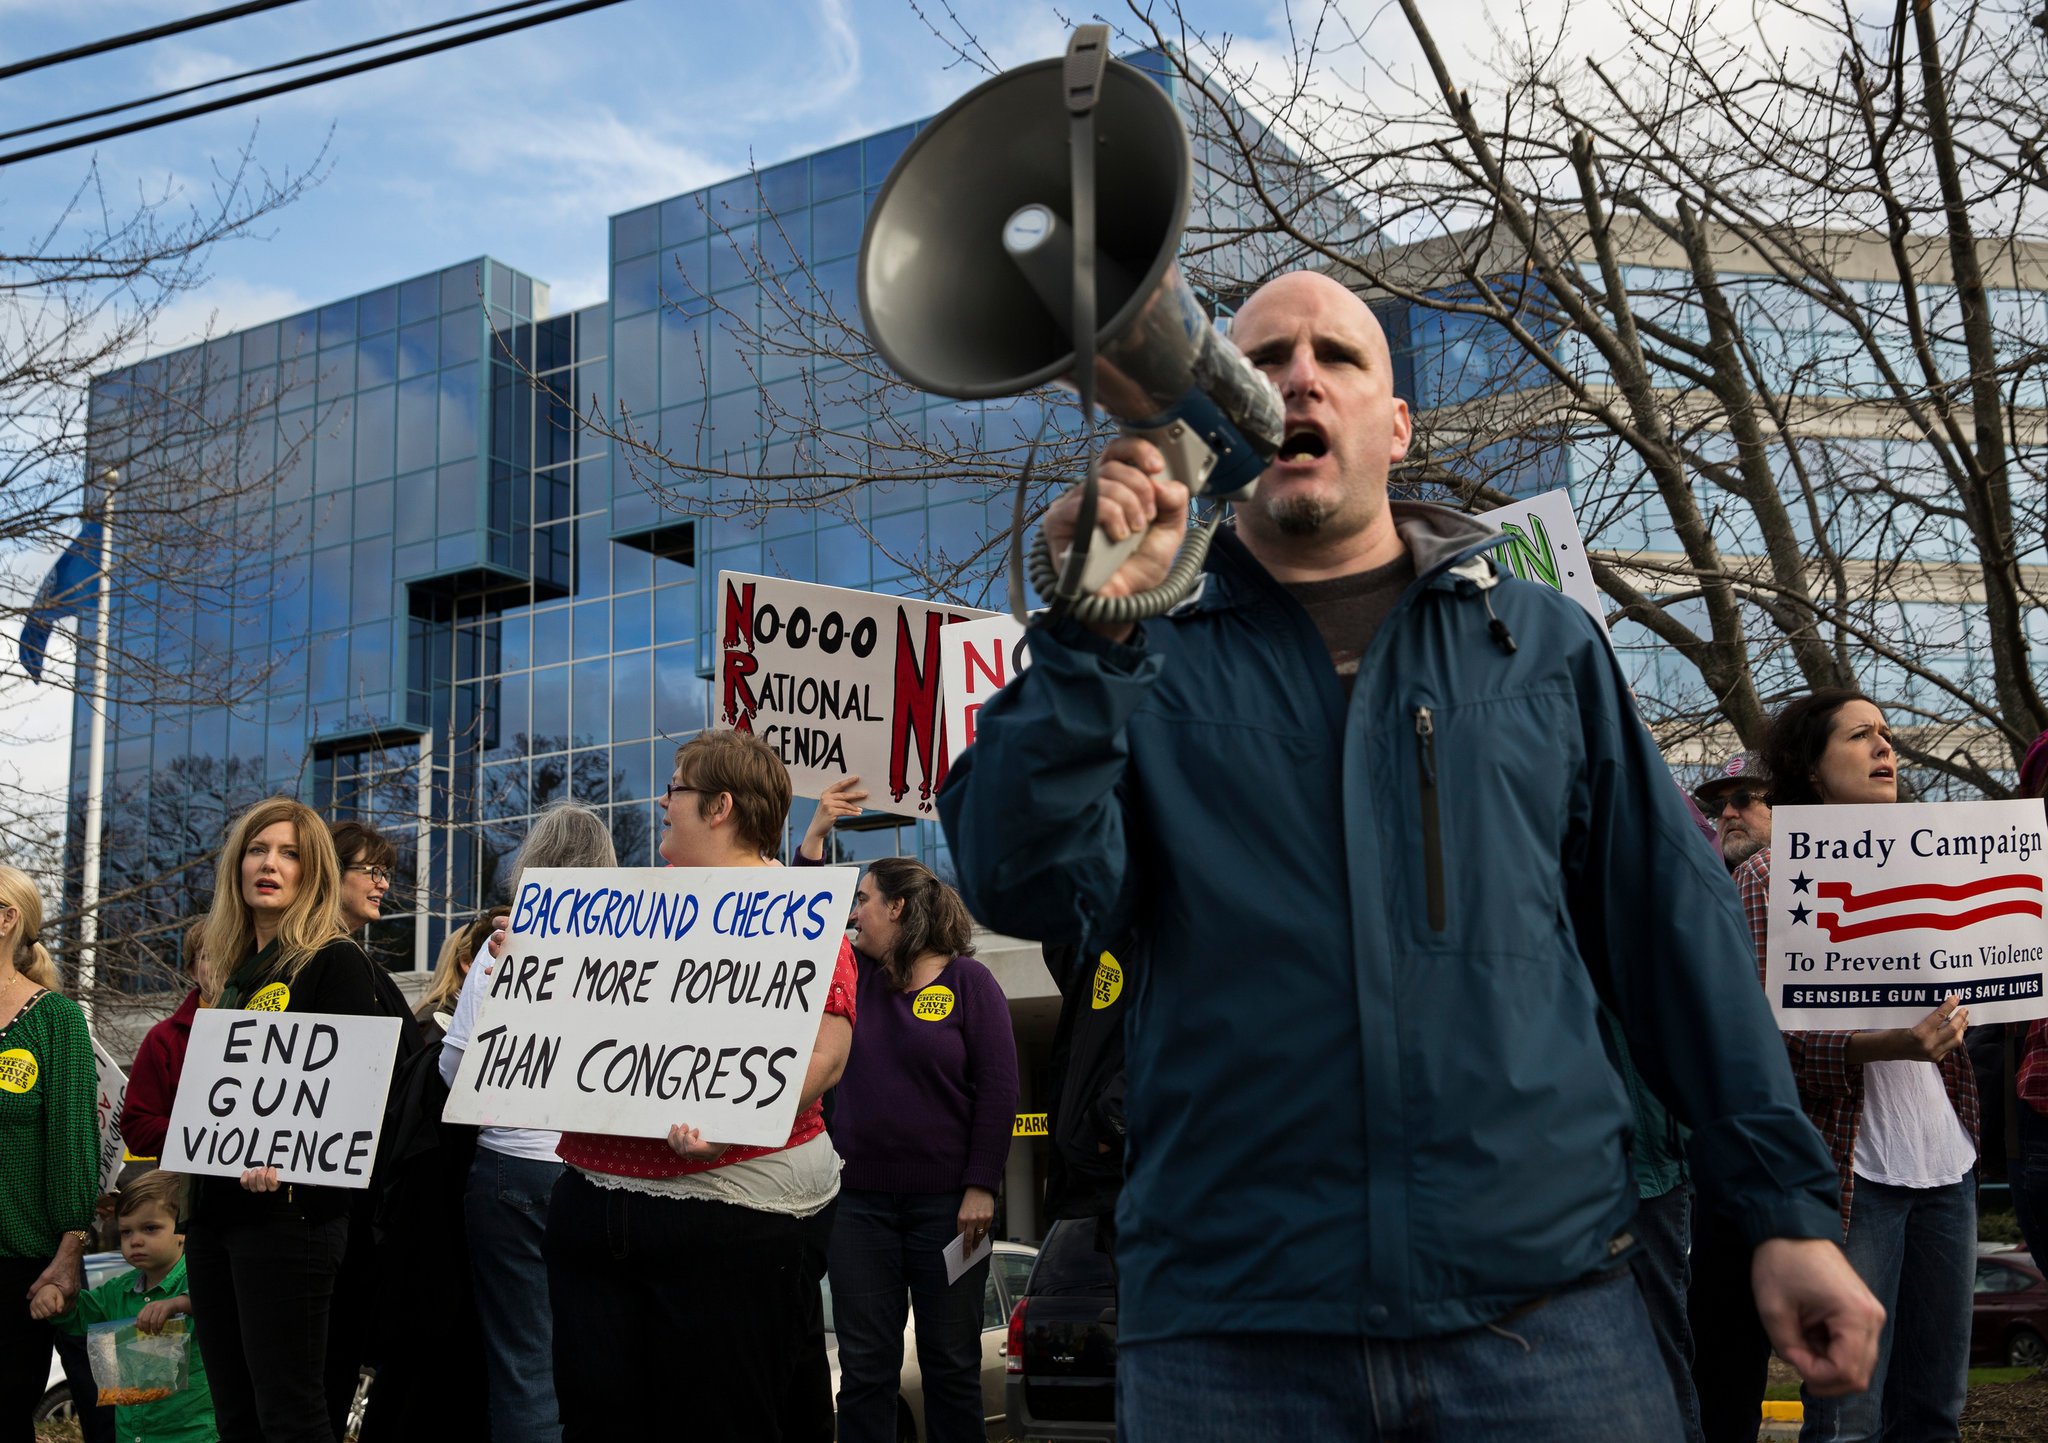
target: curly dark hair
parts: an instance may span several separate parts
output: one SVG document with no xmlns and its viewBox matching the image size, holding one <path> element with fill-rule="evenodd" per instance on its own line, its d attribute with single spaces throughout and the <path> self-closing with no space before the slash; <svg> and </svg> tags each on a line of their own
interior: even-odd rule
<svg viewBox="0 0 2048 1443">
<path fill-rule="evenodd" d="M 973 956 L 973 921 L 958 893 L 916 860 L 901 857 L 880 859 L 871 864 L 866 875 L 882 898 L 903 904 L 896 945 L 880 960 L 893 986 L 905 987 L 913 965 L 919 957 L 935 953 L 950 957 Z"/>
<path fill-rule="evenodd" d="M 1871 700 L 1859 691 L 1846 688 L 1823 688 L 1786 703 L 1771 719 L 1759 753 L 1771 782 L 1771 799 L 1774 806 L 1822 803 L 1812 775 L 1827 746 L 1836 713 L 1848 703 Z"/>
</svg>

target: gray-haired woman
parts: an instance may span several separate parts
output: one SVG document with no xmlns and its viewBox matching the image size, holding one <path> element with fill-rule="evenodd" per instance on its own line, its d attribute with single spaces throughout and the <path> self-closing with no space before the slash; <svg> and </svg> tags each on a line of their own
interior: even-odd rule
<svg viewBox="0 0 2048 1443">
<path fill-rule="evenodd" d="M 559 1132 L 484 1126 L 466 1192 L 465 1208 L 490 1388 L 490 1435 L 494 1443 L 558 1443 L 561 1429 L 553 1376 L 552 1316 L 543 1248 L 551 1194 L 564 1166 L 556 1154 Z M 564 801 L 551 805 L 536 818 L 516 858 L 516 868 L 614 867 L 618 861 L 603 816 L 581 803 Z M 440 1072 L 450 1086 L 475 1027 L 479 1001 L 489 985 L 488 939 L 474 957 L 440 1053 Z"/>
</svg>

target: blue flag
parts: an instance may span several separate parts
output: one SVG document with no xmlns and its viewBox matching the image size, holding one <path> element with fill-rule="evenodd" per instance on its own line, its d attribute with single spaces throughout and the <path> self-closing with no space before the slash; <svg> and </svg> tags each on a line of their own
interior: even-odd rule
<svg viewBox="0 0 2048 1443">
<path fill-rule="evenodd" d="M 80 533 L 57 558 L 33 601 L 20 636 L 20 652 L 23 665 L 31 679 L 40 682 L 51 630 L 64 620 L 86 613 L 95 598 L 101 546 L 101 525 L 95 521 L 86 521 Z"/>
</svg>

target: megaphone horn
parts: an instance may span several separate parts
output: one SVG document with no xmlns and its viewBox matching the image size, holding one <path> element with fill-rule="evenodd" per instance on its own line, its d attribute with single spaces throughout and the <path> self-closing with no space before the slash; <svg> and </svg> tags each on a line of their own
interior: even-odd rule
<svg viewBox="0 0 2048 1443">
<path fill-rule="evenodd" d="M 922 389 L 963 400 L 1014 395 L 1054 381 L 1077 390 L 1073 313 L 1073 241 L 1069 127 L 1061 60 L 1045 60 L 1004 72 L 965 95 L 928 124 L 892 167 L 869 216 L 859 261 L 859 294 L 871 345 L 900 377 Z M 1191 199 L 1192 154 L 1178 109 L 1160 85 L 1132 66 L 1111 60 L 1104 71 L 1094 110 L 1097 223 L 1095 267 L 1098 323 L 1094 344 L 1094 396 L 1127 433 L 1146 436 L 1165 451 L 1170 474 L 1209 496 L 1246 496 L 1281 443 L 1284 407 L 1274 386 L 1219 335 L 1175 263 Z M 1097 534 L 1080 584 L 1098 589 L 1137 545 L 1137 536 L 1114 546 Z"/>
</svg>

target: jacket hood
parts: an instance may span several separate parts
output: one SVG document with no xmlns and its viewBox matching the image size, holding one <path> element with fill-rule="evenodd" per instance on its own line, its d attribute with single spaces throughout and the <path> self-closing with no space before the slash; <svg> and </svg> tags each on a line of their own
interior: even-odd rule
<svg viewBox="0 0 2048 1443">
<path fill-rule="evenodd" d="M 190 990 L 177 1009 L 166 1019 L 170 1025 L 179 1030 L 189 1032 L 201 1002 L 199 989 L 195 988 Z"/>
<path fill-rule="evenodd" d="M 1458 511 L 1437 503 L 1390 498 L 1389 507 L 1397 531 L 1413 558 L 1418 580 L 1427 582 L 1434 574 L 1479 551 L 1501 542 L 1505 534 L 1480 516 Z"/>
</svg>

